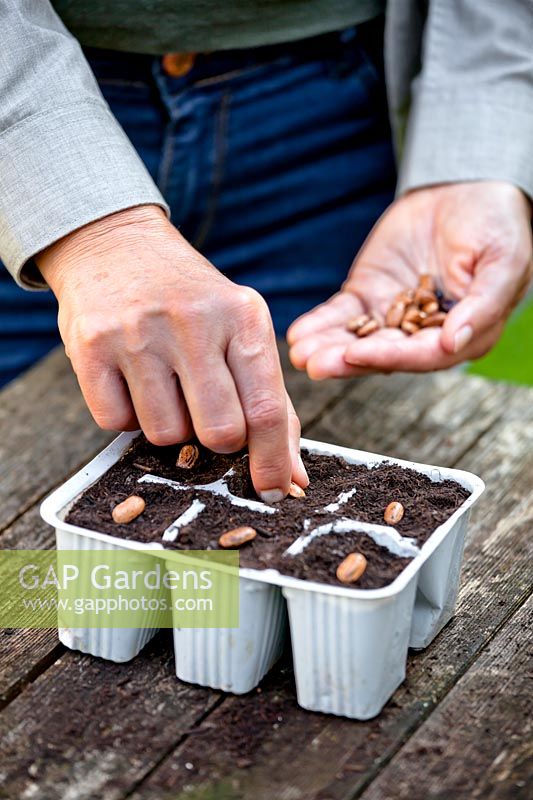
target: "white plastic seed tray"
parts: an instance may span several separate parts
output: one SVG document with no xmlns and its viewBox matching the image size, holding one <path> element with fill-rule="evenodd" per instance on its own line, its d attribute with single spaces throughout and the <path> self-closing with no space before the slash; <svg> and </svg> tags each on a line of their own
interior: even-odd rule
<svg viewBox="0 0 533 800">
<path fill-rule="evenodd" d="M 375 717 L 404 678 L 408 647 L 425 648 L 451 618 L 457 596 L 461 563 L 470 509 L 484 490 L 484 482 L 472 473 L 410 462 L 309 440 L 302 440 L 303 451 L 338 456 L 353 464 L 375 465 L 384 461 L 413 469 L 435 481 L 451 478 L 472 493 L 418 550 L 415 541 L 402 536 L 391 526 L 369 525 L 350 518 L 316 530 L 306 529 L 289 549 L 287 556 L 301 552 L 315 535 L 354 530 L 366 533 L 396 554 L 414 556 L 402 573 L 389 585 L 380 589 L 365 590 L 296 579 L 272 570 L 239 569 L 240 625 L 238 629 L 174 628 L 176 675 L 186 681 L 242 694 L 253 689 L 282 653 L 288 609 L 298 700 L 303 708 L 360 719 Z M 101 477 L 125 453 L 138 432 L 122 434 L 93 460 L 46 499 L 41 506 L 42 517 L 56 529 L 57 549 L 99 548 L 119 552 L 124 549 L 153 549 L 153 558 L 166 557 L 161 543 L 143 544 L 75 526 L 64 521 L 70 507 L 85 489 Z M 114 661 L 130 661 L 157 632 L 157 617 L 147 618 L 142 629 L 59 629 L 59 637 L 66 646 Z M 152 558 L 144 552 L 138 558 Z"/>
</svg>

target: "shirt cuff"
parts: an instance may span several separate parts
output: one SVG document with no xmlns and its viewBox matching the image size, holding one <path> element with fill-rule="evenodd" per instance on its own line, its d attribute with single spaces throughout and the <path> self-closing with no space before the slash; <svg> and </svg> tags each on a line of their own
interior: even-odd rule
<svg viewBox="0 0 533 800">
<path fill-rule="evenodd" d="M 0 257 L 19 285 L 25 288 L 47 288 L 33 259 L 35 255 L 62 237 L 89 223 L 120 210 L 146 204 L 157 204 L 169 214 L 168 206 L 129 140 L 104 103 L 87 101 L 78 105 L 67 105 L 26 118 L 0 134 Z"/>
<path fill-rule="evenodd" d="M 514 98 L 512 107 L 504 98 L 490 97 L 469 98 L 450 92 L 424 89 L 415 99 L 409 117 L 406 139 L 399 172 L 398 195 L 413 189 L 436 184 L 469 181 L 492 180 L 509 182 L 521 189 L 531 198 L 533 194 L 533 108 L 529 93 L 521 98 Z"/>
</svg>

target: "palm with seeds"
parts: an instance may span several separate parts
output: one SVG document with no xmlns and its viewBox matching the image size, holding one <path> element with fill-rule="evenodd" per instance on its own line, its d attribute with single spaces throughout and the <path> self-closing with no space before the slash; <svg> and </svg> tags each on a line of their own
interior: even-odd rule
<svg viewBox="0 0 533 800">
<path fill-rule="evenodd" d="M 445 368 L 465 360 L 478 358 L 493 346 L 501 334 L 507 317 L 526 291 L 532 271 L 531 206 L 523 193 L 513 185 L 497 182 L 478 182 L 440 186 L 413 191 L 394 203 L 377 223 L 355 261 L 341 290 L 325 303 L 298 319 L 288 331 L 291 361 L 298 369 L 306 369 L 311 378 L 347 377 L 373 371 L 427 371 Z M 448 298 L 457 302 L 448 315 L 443 327 L 427 327 L 411 336 L 399 328 L 383 327 L 365 338 L 357 338 L 348 328 L 350 321 L 364 313 L 374 316 L 383 326 L 389 308 L 398 294 L 416 289 L 424 272 L 431 274 L 436 286 Z"/>
</svg>

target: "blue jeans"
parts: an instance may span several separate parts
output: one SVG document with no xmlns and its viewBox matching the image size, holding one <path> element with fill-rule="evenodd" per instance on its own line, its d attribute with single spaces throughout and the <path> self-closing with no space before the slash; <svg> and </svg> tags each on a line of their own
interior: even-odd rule
<svg viewBox="0 0 533 800">
<path fill-rule="evenodd" d="M 293 319 L 334 293 L 340 286 L 359 247 L 394 195 L 395 173 L 380 54 L 374 35 L 368 46 L 360 27 L 296 44 L 199 56 L 191 72 L 180 78 L 166 76 L 157 57 L 87 49 L 87 54 L 104 96 L 169 203 L 173 222 L 188 240 L 232 280 L 256 288 L 268 302 L 277 332 L 282 334 Z M 57 307 L 51 293 L 29 293 L 17 288 L 0 265 L 0 383 L 4 383 L 29 366 L 59 341 L 56 324 Z"/>
</svg>

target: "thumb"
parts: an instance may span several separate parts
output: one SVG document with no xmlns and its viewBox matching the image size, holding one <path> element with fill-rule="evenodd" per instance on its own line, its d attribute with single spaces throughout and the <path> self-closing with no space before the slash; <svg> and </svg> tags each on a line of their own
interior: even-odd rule
<svg viewBox="0 0 533 800">
<path fill-rule="evenodd" d="M 448 314 L 441 333 L 441 345 L 447 353 L 458 353 L 465 349 L 470 342 L 485 334 L 492 328 L 496 328 L 508 315 L 527 285 L 523 271 L 509 259 L 501 258 L 488 261 L 481 258 L 475 267 L 473 278 L 464 297 Z"/>
</svg>

